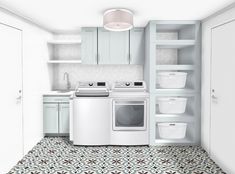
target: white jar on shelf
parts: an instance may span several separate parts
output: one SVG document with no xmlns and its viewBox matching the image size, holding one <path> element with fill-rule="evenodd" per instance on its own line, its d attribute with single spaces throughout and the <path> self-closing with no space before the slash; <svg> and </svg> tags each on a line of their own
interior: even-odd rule
<svg viewBox="0 0 235 174">
<path fill-rule="evenodd" d="M 187 74 L 186 72 L 161 72 L 157 73 L 157 77 L 159 79 L 157 80 L 159 84 L 160 88 L 168 88 L 166 89 L 173 88 L 184 88 L 186 84 Z"/>
<path fill-rule="evenodd" d="M 176 97 L 162 97 L 157 99 L 157 102 L 159 106 L 159 112 L 163 114 L 180 114 L 184 113 L 186 109 L 187 99 L 188 98 Z"/>
</svg>

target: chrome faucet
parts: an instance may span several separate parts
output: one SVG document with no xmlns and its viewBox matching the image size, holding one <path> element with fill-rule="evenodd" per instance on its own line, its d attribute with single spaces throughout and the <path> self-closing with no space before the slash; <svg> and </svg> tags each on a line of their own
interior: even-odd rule
<svg viewBox="0 0 235 174">
<path fill-rule="evenodd" d="M 64 76 L 63 80 L 66 80 L 66 90 L 70 90 L 71 86 L 69 79 L 69 75 L 66 71 L 64 74 Z"/>
</svg>

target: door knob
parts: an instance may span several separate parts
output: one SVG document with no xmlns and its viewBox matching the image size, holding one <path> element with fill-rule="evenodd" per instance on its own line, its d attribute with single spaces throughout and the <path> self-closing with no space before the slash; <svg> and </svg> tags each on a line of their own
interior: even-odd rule
<svg viewBox="0 0 235 174">
<path fill-rule="evenodd" d="M 19 96 L 15 99 L 19 100 L 23 97 Z"/>
<path fill-rule="evenodd" d="M 217 100 L 215 99 L 219 99 L 218 98 L 215 93 L 215 89 L 213 89 L 211 90 L 212 94 L 212 96 L 211 94 L 212 99 Z"/>
<path fill-rule="evenodd" d="M 16 102 L 19 103 L 21 102 L 22 96 L 21 95 L 16 98 Z"/>
<path fill-rule="evenodd" d="M 212 94 L 212 98 L 215 99 L 219 99 L 214 95 L 216 94 Z"/>
</svg>

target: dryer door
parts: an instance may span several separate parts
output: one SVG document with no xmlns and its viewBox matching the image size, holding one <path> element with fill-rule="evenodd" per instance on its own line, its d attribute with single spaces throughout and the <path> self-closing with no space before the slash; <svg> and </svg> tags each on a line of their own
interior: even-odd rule
<svg viewBox="0 0 235 174">
<path fill-rule="evenodd" d="M 114 100 L 113 103 L 113 130 L 146 130 L 146 101 L 144 100 L 123 100 L 119 99 L 121 100 Z"/>
</svg>

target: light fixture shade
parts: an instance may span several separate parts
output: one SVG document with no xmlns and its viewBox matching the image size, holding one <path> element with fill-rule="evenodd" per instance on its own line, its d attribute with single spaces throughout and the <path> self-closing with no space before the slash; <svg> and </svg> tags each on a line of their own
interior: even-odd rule
<svg viewBox="0 0 235 174">
<path fill-rule="evenodd" d="M 105 12 L 103 18 L 103 25 L 105 29 L 112 31 L 122 31 L 131 30 L 129 29 L 133 28 L 133 14 L 130 10 L 124 9 L 110 9 Z"/>
</svg>

